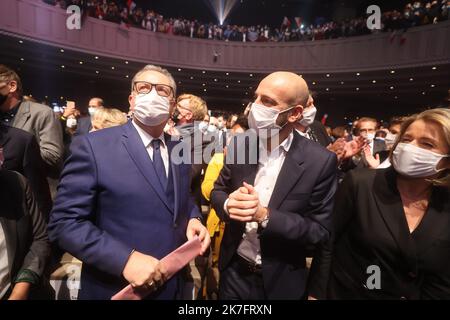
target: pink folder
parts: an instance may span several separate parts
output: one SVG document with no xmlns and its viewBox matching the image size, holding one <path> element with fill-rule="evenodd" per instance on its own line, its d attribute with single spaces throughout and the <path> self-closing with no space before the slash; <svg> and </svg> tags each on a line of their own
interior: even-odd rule
<svg viewBox="0 0 450 320">
<path fill-rule="evenodd" d="M 200 255 L 201 246 L 201 242 L 196 236 L 195 238 L 187 242 L 166 256 L 160 261 L 164 266 L 167 270 L 167 279 L 169 279 L 180 270 L 189 263 L 193 259 Z M 111 300 L 141 300 L 150 293 L 141 291 L 134 290 L 130 284 L 123 289 L 112 297 Z"/>
</svg>

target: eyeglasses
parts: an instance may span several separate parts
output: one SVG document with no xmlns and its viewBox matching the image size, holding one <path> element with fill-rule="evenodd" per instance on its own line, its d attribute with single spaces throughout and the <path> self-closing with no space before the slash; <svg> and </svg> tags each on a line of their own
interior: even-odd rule
<svg viewBox="0 0 450 320">
<path fill-rule="evenodd" d="M 138 81 L 134 83 L 134 91 L 135 91 L 139 94 L 149 94 L 153 89 L 154 86 L 159 96 L 166 97 L 172 97 L 173 95 L 173 88 L 167 85 L 163 84 L 153 84 L 148 82 L 142 81 Z"/>
</svg>

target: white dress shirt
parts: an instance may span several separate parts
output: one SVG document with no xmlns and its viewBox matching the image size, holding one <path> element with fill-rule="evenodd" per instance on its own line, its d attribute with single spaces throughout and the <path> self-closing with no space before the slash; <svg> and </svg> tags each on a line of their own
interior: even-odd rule
<svg viewBox="0 0 450 320">
<path fill-rule="evenodd" d="M 260 206 L 267 207 L 269 203 L 276 183 L 287 153 L 291 146 L 293 139 L 293 133 L 291 133 L 286 140 L 285 140 L 276 148 L 272 152 L 268 152 L 263 146 L 260 146 L 259 159 L 259 165 L 255 180 L 254 186 L 259 196 Z M 257 264 L 261 264 L 261 253 L 259 237 L 257 233 L 258 227 L 258 222 L 248 222 L 246 225 L 245 232 L 237 251 L 241 257 L 249 261 Z"/>
<path fill-rule="evenodd" d="M 151 143 L 153 140 L 160 139 L 162 143 L 160 145 L 160 150 L 162 159 L 164 164 L 166 175 L 167 176 L 168 176 L 169 168 L 169 157 L 168 150 L 164 137 L 164 131 L 158 138 L 154 138 L 140 127 L 133 121 L 132 122 L 133 126 L 135 127 L 144 145 L 151 160 L 153 161 L 153 148 Z"/>
<path fill-rule="evenodd" d="M 8 290 L 11 284 L 10 278 L 8 256 L 5 234 L 1 224 L 0 225 L 0 299 L 3 297 Z"/>
</svg>

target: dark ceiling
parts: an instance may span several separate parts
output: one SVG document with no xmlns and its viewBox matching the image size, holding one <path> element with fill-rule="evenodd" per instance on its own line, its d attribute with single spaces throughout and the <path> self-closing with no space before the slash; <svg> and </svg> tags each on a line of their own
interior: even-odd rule
<svg viewBox="0 0 450 320">
<path fill-rule="evenodd" d="M 101 96 L 106 100 L 107 104 L 124 110 L 128 109 L 128 100 L 131 78 L 144 64 L 139 62 L 118 60 L 100 56 L 96 57 L 90 54 L 45 45 L 27 40 L 0 34 L 1 63 L 6 64 L 16 69 L 23 79 L 25 94 L 30 94 L 40 101 L 56 102 L 64 104 L 65 100 L 74 100 L 79 105 L 86 105 L 90 96 Z M 439 105 L 446 96 L 450 85 L 450 63 L 445 65 L 400 69 L 352 73 L 326 74 L 302 74 L 317 96 L 316 100 L 320 118 L 323 114 L 328 113 L 331 125 L 343 124 L 345 117 L 352 118 L 359 116 L 373 116 L 385 120 L 394 115 L 412 114 L 425 108 Z M 208 103 L 209 109 L 239 112 L 250 101 L 259 81 L 266 75 L 262 74 L 216 72 L 168 67 L 178 84 L 178 93 L 189 92 L 203 97 Z"/>
</svg>

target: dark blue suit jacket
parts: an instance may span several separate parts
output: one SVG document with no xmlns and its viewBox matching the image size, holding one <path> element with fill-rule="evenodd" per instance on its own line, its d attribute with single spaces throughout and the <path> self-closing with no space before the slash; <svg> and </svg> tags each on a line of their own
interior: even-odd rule
<svg viewBox="0 0 450 320">
<path fill-rule="evenodd" d="M 72 154 L 67 161 L 63 172 L 49 226 L 49 238 L 63 249 L 83 261 L 80 299 L 108 299 L 127 284 L 121 273 L 133 249 L 160 259 L 186 241 L 186 230 L 189 219 L 202 216 L 189 195 L 189 177 L 190 165 L 175 163 L 170 155 L 170 169 L 173 175 L 175 203 L 169 203 L 166 194 L 162 189 L 150 158 L 135 128 L 130 122 L 122 126 L 102 130 L 75 138 L 72 145 Z M 179 281 L 175 277 L 149 298 L 164 299 L 172 299 L 176 297 Z M 169 154 L 177 143 L 170 140 L 170 136 L 165 136 Z"/>
</svg>

